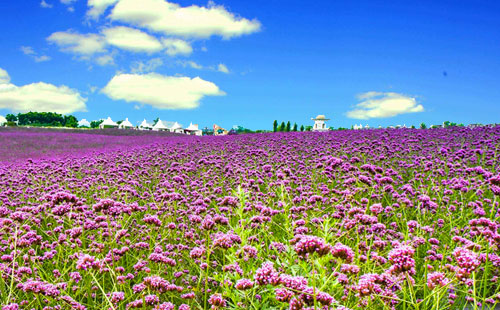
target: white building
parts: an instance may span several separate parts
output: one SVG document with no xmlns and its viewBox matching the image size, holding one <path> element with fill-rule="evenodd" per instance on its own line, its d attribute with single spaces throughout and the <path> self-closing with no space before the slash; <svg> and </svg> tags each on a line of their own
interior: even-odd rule
<svg viewBox="0 0 500 310">
<path fill-rule="evenodd" d="M 134 128 L 133 124 L 131 124 L 127 117 L 124 121 L 119 124 L 119 128 L 122 129 L 130 129 Z"/>
<path fill-rule="evenodd" d="M 99 126 L 100 129 L 107 128 L 117 128 L 118 126 L 119 125 L 115 122 L 109 117 L 107 119 L 102 122 Z"/>
<path fill-rule="evenodd" d="M 152 130 L 153 128 L 154 127 L 150 124 L 144 119 L 141 124 L 140 124 L 138 128 L 140 129 L 138 130 Z"/>
<path fill-rule="evenodd" d="M 4 116 L 0 115 L 0 126 L 4 126 L 7 122 L 6 118 Z"/>
<path fill-rule="evenodd" d="M 184 129 L 182 127 L 179 123 L 175 122 L 170 129 L 171 132 L 178 133 L 184 133 Z"/>
<path fill-rule="evenodd" d="M 90 122 L 89 122 L 85 119 L 83 119 L 78 122 L 78 127 L 90 127 Z"/>
<path fill-rule="evenodd" d="M 330 130 L 329 129 L 326 125 L 326 121 L 330 120 L 325 117 L 325 115 L 319 115 L 315 118 L 311 118 L 311 120 L 314 120 L 314 125 L 312 131 L 321 132 Z"/>
<path fill-rule="evenodd" d="M 198 127 L 198 124 L 194 124 L 190 123 L 190 125 L 183 131 L 187 132 L 185 133 L 191 135 L 202 136 L 202 129 L 201 131 Z"/>
<path fill-rule="evenodd" d="M 157 123 L 153 126 L 152 130 L 155 131 L 168 131 L 169 129 L 162 121 L 161 119 L 158 119 Z"/>
<path fill-rule="evenodd" d="M 354 130 L 358 130 L 363 129 L 363 128 L 362 124 L 357 125 L 356 123 L 353 127 Z"/>
</svg>

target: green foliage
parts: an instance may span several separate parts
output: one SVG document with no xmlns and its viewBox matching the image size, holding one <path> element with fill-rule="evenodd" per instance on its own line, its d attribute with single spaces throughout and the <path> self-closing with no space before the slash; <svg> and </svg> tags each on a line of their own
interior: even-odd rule
<svg viewBox="0 0 500 310">
<path fill-rule="evenodd" d="M 102 120 L 95 120 L 90 122 L 90 127 L 93 128 L 99 128 L 99 125 L 104 121 Z"/>
<path fill-rule="evenodd" d="M 8 115 L 11 121 L 15 121 L 14 117 L 16 117 L 19 125 L 22 126 L 35 126 L 42 127 L 46 126 L 59 127 L 71 127 L 76 128 L 78 125 L 78 121 L 76 117 L 72 115 L 62 115 L 58 113 L 50 112 L 29 112 L 27 113 L 20 113 L 16 116 L 12 115 L 13 114 Z"/>
<path fill-rule="evenodd" d="M 289 120 L 286 125 L 285 131 L 288 132 L 292 131 L 291 130 L 291 124 Z"/>
<path fill-rule="evenodd" d="M 421 123 L 420 125 L 420 129 L 427 129 L 427 127 L 425 123 Z"/>
<path fill-rule="evenodd" d="M 17 120 L 17 116 L 13 114 L 7 114 L 6 117 L 5 117 L 8 122 L 16 122 Z"/>
<path fill-rule="evenodd" d="M 300 130 L 302 133 L 305 129 L 304 125 L 301 125 Z"/>
<path fill-rule="evenodd" d="M 292 130 L 292 131 L 297 132 L 298 131 L 298 127 L 297 123 L 294 123 Z"/>
<path fill-rule="evenodd" d="M 157 117 L 153 122 L 153 126 L 154 126 L 158 123 L 159 119 L 159 117 Z"/>
<path fill-rule="evenodd" d="M 282 132 L 284 132 L 286 128 L 286 126 L 284 122 L 282 122 L 279 127 L 279 131 Z"/>
<path fill-rule="evenodd" d="M 312 126 L 306 126 L 305 129 L 305 131 L 312 131 Z"/>
<path fill-rule="evenodd" d="M 273 132 L 277 132 L 278 130 L 278 121 L 276 120 L 274 120 L 273 125 Z"/>
</svg>

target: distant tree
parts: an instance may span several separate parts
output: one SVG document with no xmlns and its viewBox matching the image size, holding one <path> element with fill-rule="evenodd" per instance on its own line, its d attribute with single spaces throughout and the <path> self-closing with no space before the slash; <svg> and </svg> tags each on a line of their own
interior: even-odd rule
<svg viewBox="0 0 500 310">
<path fill-rule="evenodd" d="M 157 117 L 153 122 L 153 126 L 154 126 L 158 123 L 159 119 L 159 117 Z"/>
<path fill-rule="evenodd" d="M 78 127 L 78 120 L 75 116 L 71 115 L 68 115 L 64 116 L 64 126 L 66 127 L 70 127 L 74 128 Z"/>
<path fill-rule="evenodd" d="M 16 122 L 17 120 L 17 116 L 13 114 L 7 114 L 6 117 L 5 117 L 8 122 Z"/>
<path fill-rule="evenodd" d="M 305 129 L 305 131 L 312 131 L 312 126 L 306 126 Z"/>
<path fill-rule="evenodd" d="M 90 127 L 93 128 L 99 128 L 99 125 L 105 120 L 95 120 L 90 122 Z"/>
<path fill-rule="evenodd" d="M 280 125 L 279 127 L 279 131 L 282 132 L 284 132 L 286 127 L 286 126 L 284 122 L 284 120 Z"/>
<path fill-rule="evenodd" d="M 415 126 L 413 125 L 410 127 L 413 129 L 415 129 Z"/>
<path fill-rule="evenodd" d="M 301 125 L 300 130 L 302 132 L 305 130 L 304 125 Z"/>
<path fill-rule="evenodd" d="M 119 125 L 125 120 L 120 120 L 116 122 L 118 125 Z"/>
<path fill-rule="evenodd" d="M 427 129 L 427 127 L 425 123 L 421 123 L 420 125 L 420 129 Z"/>
<path fill-rule="evenodd" d="M 273 125 L 273 132 L 277 132 L 278 130 L 278 121 L 276 120 L 274 120 Z"/>
<path fill-rule="evenodd" d="M 290 132 L 291 130 L 291 124 L 289 120 L 286 125 L 286 129 L 285 127 L 286 132 Z"/>
<path fill-rule="evenodd" d="M 292 126 L 292 131 L 297 132 L 298 131 L 298 127 L 297 123 L 294 123 L 293 128 Z"/>
</svg>

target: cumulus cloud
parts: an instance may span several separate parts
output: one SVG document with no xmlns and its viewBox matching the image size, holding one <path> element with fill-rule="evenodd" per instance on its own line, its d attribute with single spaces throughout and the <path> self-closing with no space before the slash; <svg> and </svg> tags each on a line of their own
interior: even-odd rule
<svg viewBox="0 0 500 310">
<path fill-rule="evenodd" d="M 124 50 L 137 53 L 142 52 L 150 54 L 163 51 L 170 56 L 191 54 L 193 50 L 190 44 L 182 39 L 164 38 L 160 40 L 140 30 L 123 26 L 115 26 L 117 27 L 105 28 L 98 34 L 82 34 L 69 30 L 65 32 L 58 32 L 54 33 L 47 38 L 49 42 L 57 45 L 62 51 L 79 55 L 84 56 L 83 59 L 87 59 L 91 56 L 98 53 L 106 53 L 108 45 Z M 104 62 L 100 61 L 100 63 L 112 64 L 112 61 Z M 111 60 L 108 55 L 105 59 Z M 102 56 L 97 60 L 102 60 Z"/>
<path fill-rule="evenodd" d="M 113 100 L 124 100 L 128 102 L 135 102 L 150 105 L 159 109 L 193 109 L 198 107 L 202 98 L 206 96 L 215 96 L 226 95 L 216 84 L 202 79 L 198 77 L 193 78 L 173 76 L 165 76 L 155 73 L 143 74 L 118 74 L 111 79 L 102 91 L 105 94 Z"/>
<path fill-rule="evenodd" d="M 217 67 L 217 71 L 228 74 L 229 72 L 230 74 L 230 72 L 227 66 L 226 65 L 221 63 L 221 65 L 220 63 Z"/>
<path fill-rule="evenodd" d="M 415 98 L 392 92 L 377 92 L 371 91 L 358 95 L 358 100 L 360 101 L 352 110 L 347 112 L 347 117 L 355 119 L 361 119 L 384 118 L 393 117 L 402 114 L 421 112 L 424 112 L 424 107 L 420 104 L 418 104 Z"/>
<path fill-rule="evenodd" d="M 36 53 L 32 47 L 28 46 L 21 46 L 20 50 L 26 55 L 30 56 L 31 57 L 36 61 L 34 62 L 42 62 L 49 61 L 51 58 L 49 56 L 43 55 L 38 55 L 38 53 Z"/>
<path fill-rule="evenodd" d="M 148 34 L 136 29 L 122 26 L 117 27 L 109 28 L 103 30 L 102 33 L 107 44 L 115 46 L 122 49 L 134 52 L 143 52 L 150 53 L 157 52 L 163 49 L 161 42 L 154 37 L 149 35 Z"/>
<path fill-rule="evenodd" d="M 6 70 L 0 68 L 0 85 L 3 84 L 8 84 L 10 81 L 10 77 Z"/>
<path fill-rule="evenodd" d="M 132 63 L 131 68 L 131 72 L 134 73 L 147 73 L 155 71 L 156 69 L 164 64 L 162 59 L 160 58 L 154 58 L 145 62 L 141 61 L 136 61 Z"/>
<path fill-rule="evenodd" d="M 40 4 L 41 7 L 44 8 L 52 8 L 53 6 L 53 5 L 48 3 L 44 0 L 42 0 Z"/>
<path fill-rule="evenodd" d="M 184 55 L 188 55 L 192 53 L 193 49 L 189 43 L 183 40 L 179 39 L 163 39 L 162 41 L 163 45 L 166 50 L 166 54 L 170 56 L 174 56 L 178 54 Z"/>
<path fill-rule="evenodd" d="M 80 34 L 70 30 L 65 32 L 56 32 L 50 35 L 47 39 L 50 43 L 56 44 L 62 51 L 80 55 L 89 56 L 100 52 L 104 52 L 106 44 L 105 40 L 100 36 L 96 34 Z"/>
<path fill-rule="evenodd" d="M 223 6 L 219 6 L 209 3 L 208 7 L 203 7 L 195 5 L 183 7 L 177 4 L 162 0 L 119 0 L 113 9 L 109 17 L 111 20 L 127 23 L 158 32 L 170 35 L 199 38 L 208 38 L 212 36 L 217 35 L 227 39 L 253 33 L 260 30 L 262 24 L 257 20 L 251 20 L 237 16 L 226 10 Z"/>
<path fill-rule="evenodd" d="M 104 13 L 107 8 L 115 4 L 119 0 L 88 0 L 88 7 L 90 8 L 87 12 L 87 17 L 91 18 L 92 19 L 97 19 Z"/>
<path fill-rule="evenodd" d="M 195 69 L 200 70 L 204 68 L 203 66 L 199 64 L 194 61 L 179 61 L 178 64 L 182 65 L 184 67 L 189 67 Z"/>
<path fill-rule="evenodd" d="M 27 112 L 31 111 L 44 112 L 57 112 L 63 114 L 72 113 L 78 111 L 86 111 L 86 103 L 87 99 L 82 97 L 79 92 L 66 86 L 57 86 L 42 82 L 34 83 L 22 86 L 17 86 L 9 82 L 10 78 L 7 72 L 0 68 L 0 109 L 8 109 L 14 112 Z"/>
</svg>

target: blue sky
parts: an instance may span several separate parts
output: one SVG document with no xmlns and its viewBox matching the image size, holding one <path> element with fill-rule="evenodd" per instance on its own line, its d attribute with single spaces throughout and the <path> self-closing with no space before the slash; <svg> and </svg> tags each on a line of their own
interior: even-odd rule
<svg viewBox="0 0 500 310">
<path fill-rule="evenodd" d="M 216 123 L 226 128 L 236 124 L 253 129 L 270 129 L 274 119 L 309 125 L 311 117 L 321 113 L 332 119 L 328 125 L 348 127 L 360 123 L 372 126 L 406 124 L 437 124 L 447 120 L 462 123 L 500 123 L 500 5 L 490 1 L 275 1 L 268 0 L 238 1 L 92 0 L 67 0 L 0 1 L 0 26 L 2 30 L 0 56 L 0 115 L 31 110 L 48 110 L 71 114 L 89 120 L 111 117 L 116 121 L 127 117 L 135 124 L 158 117 L 186 125 L 192 122 L 204 127 Z"/>
</svg>

